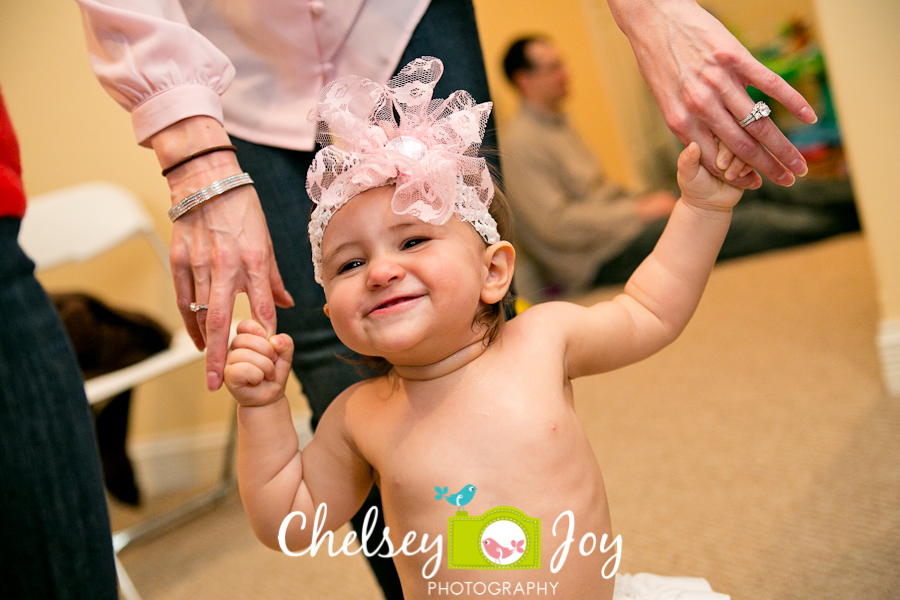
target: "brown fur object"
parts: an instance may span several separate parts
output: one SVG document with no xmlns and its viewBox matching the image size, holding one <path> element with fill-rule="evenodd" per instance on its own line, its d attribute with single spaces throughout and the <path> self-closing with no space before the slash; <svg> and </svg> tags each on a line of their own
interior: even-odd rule
<svg viewBox="0 0 900 600">
<path fill-rule="evenodd" d="M 51 296 L 73 345 L 84 378 L 88 379 L 132 365 L 169 347 L 171 336 L 160 324 L 143 314 L 114 308 L 89 295 L 81 293 L 51 294 Z M 94 408 L 95 425 L 106 485 L 110 493 L 119 500 L 134 505 L 140 504 L 140 493 L 137 487 L 131 462 L 125 448 L 131 391 L 128 390 Z"/>
</svg>

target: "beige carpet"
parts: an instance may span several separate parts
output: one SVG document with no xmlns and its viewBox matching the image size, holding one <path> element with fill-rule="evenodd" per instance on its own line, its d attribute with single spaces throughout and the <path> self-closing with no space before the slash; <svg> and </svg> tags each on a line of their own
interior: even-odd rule
<svg viewBox="0 0 900 600">
<path fill-rule="evenodd" d="M 888 398 L 883 392 L 874 343 L 878 319 L 874 283 L 863 238 L 854 235 L 810 246 L 727 263 L 717 267 L 695 319 L 675 345 L 637 366 L 576 382 L 577 408 L 605 474 L 614 526 L 623 539 L 622 571 L 701 576 L 735 599 L 900 599 L 900 398 Z M 380 599 L 362 557 L 287 558 L 256 543 L 235 498 L 208 515 L 159 539 L 123 551 L 121 558 L 145 599 Z M 113 511 L 117 525 L 135 517 L 117 507 Z M 591 299 L 612 293 L 605 289 Z"/>
</svg>

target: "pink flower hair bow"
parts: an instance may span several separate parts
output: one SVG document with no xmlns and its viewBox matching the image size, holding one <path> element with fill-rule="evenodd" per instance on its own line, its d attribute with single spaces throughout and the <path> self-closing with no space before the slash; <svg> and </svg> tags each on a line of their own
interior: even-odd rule
<svg viewBox="0 0 900 600">
<path fill-rule="evenodd" d="M 320 284 L 322 266 L 321 241 L 331 216 L 358 193 L 383 185 L 396 184 L 391 208 L 398 214 L 411 214 L 429 223 L 443 224 L 454 214 L 473 225 L 487 243 L 499 242 L 496 223 L 487 211 L 495 190 L 485 161 L 478 153 L 492 106 L 490 102 L 477 104 L 467 91 L 456 91 L 446 99 L 432 99 L 433 89 L 443 72 L 443 63 L 434 57 L 423 57 L 410 62 L 386 86 L 357 76 L 344 77 L 329 84 L 322 90 L 314 117 L 318 122 L 317 141 L 324 146 L 317 154 L 308 171 L 306 188 L 316 205 L 309 225 L 316 279 Z"/>
</svg>

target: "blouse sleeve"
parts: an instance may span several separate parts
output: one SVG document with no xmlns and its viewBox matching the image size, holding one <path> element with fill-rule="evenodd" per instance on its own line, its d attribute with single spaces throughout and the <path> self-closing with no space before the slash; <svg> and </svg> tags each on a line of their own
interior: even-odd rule
<svg viewBox="0 0 900 600">
<path fill-rule="evenodd" d="M 131 113 L 134 132 L 139 144 L 147 146 L 151 136 L 178 121 L 193 116 L 211 116 L 223 124 L 223 112 L 219 96 L 227 89 L 234 77 L 235 70 L 230 60 L 206 38 L 191 27 L 178 0 L 76 0 L 80 7 L 91 66 L 104 89 L 123 107 Z"/>
</svg>

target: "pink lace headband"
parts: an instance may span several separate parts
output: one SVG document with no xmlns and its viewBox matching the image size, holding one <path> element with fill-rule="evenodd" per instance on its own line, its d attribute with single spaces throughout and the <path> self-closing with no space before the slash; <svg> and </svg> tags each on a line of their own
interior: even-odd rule
<svg viewBox="0 0 900 600">
<path fill-rule="evenodd" d="M 322 90 L 314 118 L 319 121 L 317 141 L 324 146 L 316 155 L 308 171 L 306 188 L 316 207 L 308 224 L 316 282 L 322 283 L 322 261 L 321 244 L 325 230 L 333 214 L 357 194 L 379 186 L 396 184 L 391 207 L 398 214 L 411 214 L 428 223 L 443 224 L 454 214 L 461 220 L 470 223 L 488 244 L 500 241 L 495 221 L 487 211 L 495 191 L 485 160 L 477 156 L 492 105 L 489 101 L 478 105 L 467 91 L 456 91 L 446 99 L 432 99 L 433 89 L 443 72 L 443 63 L 434 57 L 423 57 L 410 62 L 385 86 L 357 76 L 344 77 L 329 84 Z"/>
</svg>

